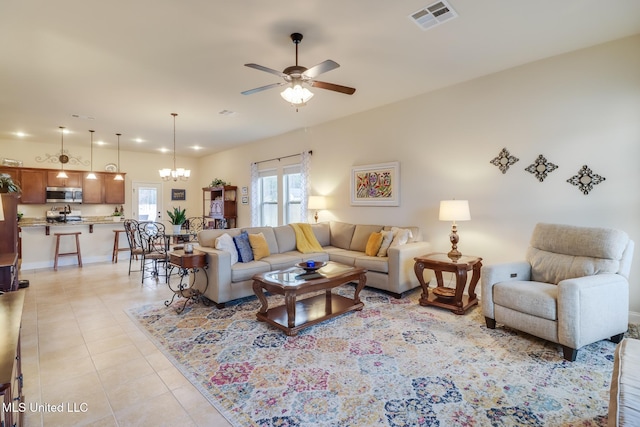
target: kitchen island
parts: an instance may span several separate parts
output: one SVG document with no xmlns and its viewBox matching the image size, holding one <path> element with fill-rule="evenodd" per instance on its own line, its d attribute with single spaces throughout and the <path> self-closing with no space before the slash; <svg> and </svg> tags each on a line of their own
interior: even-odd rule
<svg viewBox="0 0 640 427">
<path fill-rule="evenodd" d="M 123 221 L 115 222 L 112 217 L 98 216 L 100 217 L 84 217 L 79 221 L 57 222 L 47 222 L 46 218 L 23 218 L 19 221 L 22 257 L 21 270 L 28 270 L 53 268 L 55 248 L 55 232 L 81 232 L 80 241 L 83 263 L 109 262 L 112 256 L 114 237 L 113 230 L 124 229 Z M 60 245 L 60 253 L 74 250 L 75 242 L 63 238 Z M 74 258 L 67 257 L 59 259 L 59 267 L 70 265 L 77 265 Z M 128 246 L 125 234 L 121 233 L 120 247 Z M 128 259 L 128 255 L 125 251 L 118 254 L 121 259 Z"/>
</svg>

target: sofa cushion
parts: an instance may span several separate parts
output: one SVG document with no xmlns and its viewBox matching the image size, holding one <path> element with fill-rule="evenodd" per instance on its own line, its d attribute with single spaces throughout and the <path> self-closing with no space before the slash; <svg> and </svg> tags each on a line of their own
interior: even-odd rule
<svg viewBox="0 0 640 427">
<path fill-rule="evenodd" d="M 389 246 L 390 246 L 394 236 L 393 232 L 389 230 L 382 230 L 381 232 L 383 237 L 382 240 L 379 250 L 377 254 L 378 257 L 386 257 Z"/>
<path fill-rule="evenodd" d="M 250 234 L 264 233 L 263 234 L 269 246 L 270 253 L 280 253 L 275 235 L 273 227 L 248 227 L 241 230 L 246 231 Z"/>
<path fill-rule="evenodd" d="M 366 269 L 369 271 L 373 271 L 377 272 L 388 273 L 388 257 L 380 257 L 376 256 L 362 256 L 355 258 L 354 266 L 361 267 Z"/>
<path fill-rule="evenodd" d="M 355 228 L 355 224 L 342 223 L 344 222 L 330 221 L 330 244 L 333 246 L 344 249 L 349 249 Z"/>
<path fill-rule="evenodd" d="M 231 271 L 231 282 L 237 282 L 251 280 L 254 275 L 270 271 L 271 269 L 269 263 L 262 261 L 252 261 L 244 263 L 238 263 L 232 266 Z"/>
<path fill-rule="evenodd" d="M 247 231 L 243 231 L 237 236 L 233 237 L 234 242 L 238 252 L 238 258 L 241 263 L 246 263 L 254 260 L 252 249 L 249 240 Z"/>
<path fill-rule="evenodd" d="M 249 234 L 248 236 L 251 247 L 253 254 L 255 260 L 260 260 L 270 255 L 269 247 L 263 233 L 259 233 L 255 234 Z"/>
<path fill-rule="evenodd" d="M 620 260 L 629 241 L 628 235 L 620 230 L 601 228 L 578 227 L 565 225 L 540 223 L 535 227 L 527 253 L 526 260 L 532 265 L 532 280 L 556 284 L 563 280 L 578 277 L 604 273 L 617 273 L 620 269 Z"/>
<path fill-rule="evenodd" d="M 322 223 L 317 223 L 311 225 L 313 231 L 320 245 L 324 247 L 331 245 L 331 235 L 329 223 L 324 222 Z"/>
<path fill-rule="evenodd" d="M 365 252 L 366 256 L 376 256 L 381 246 L 383 238 L 382 232 L 375 232 L 370 235 L 366 245 Z"/>
<path fill-rule="evenodd" d="M 351 266 L 355 265 L 356 258 L 364 256 L 363 252 L 346 250 L 340 250 L 336 251 L 330 251 L 329 256 L 330 260 L 338 263 L 346 265 Z"/>
<path fill-rule="evenodd" d="M 223 233 L 222 235 L 215 239 L 215 248 L 230 253 L 231 261 L 231 265 L 232 265 L 238 262 L 238 252 L 233 239 L 228 233 Z"/>
<path fill-rule="evenodd" d="M 280 254 L 272 254 L 260 260 L 269 263 L 271 267 L 271 271 L 287 269 L 302 261 L 301 253 L 297 252 L 288 252 Z"/>
<path fill-rule="evenodd" d="M 493 286 L 493 300 L 495 304 L 523 313 L 527 313 L 534 316 L 554 321 L 557 321 L 557 299 L 558 287 L 551 284 L 532 281 L 504 281 Z"/>
<path fill-rule="evenodd" d="M 200 246 L 215 248 L 215 239 L 226 233 L 227 234 L 232 237 L 234 237 L 240 234 L 241 230 L 237 228 L 232 229 L 209 229 L 201 230 L 198 234 L 198 242 Z"/>
<path fill-rule="evenodd" d="M 394 247 L 406 244 L 413 238 L 413 234 L 410 229 L 404 228 L 392 227 L 391 230 L 394 235 L 393 239 L 389 247 Z"/>
<path fill-rule="evenodd" d="M 419 241 L 420 241 L 420 231 L 419 227 L 411 226 L 398 227 L 396 226 L 385 226 L 384 229 L 386 231 L 390 231 L 393 229 L 399 228 L 406 229 L 410 230 L 411 232 L 412 237 L 409 239 L 408 243 Z"/>
<path fill-rule="evenodd" d="M 290 251 L 296 250 L 296 240 L 295 233 L 292 227 L 288 225 L 282 225 L 284 226 L 273 227 L 274 234 L 277 242 L 279 253 L 284 253 Z"/>
<path fill-rule="evenodd" d="M 363 225 L 357 224 L 355 228 L 351 242 L 349 248 L 351 250 L 365 252 L 367 242 L 371 233 L 376 233 L 382 230 L 383 226 L 379 225 Z"/>
<path fill-rule="evenodd" d="M 608 414 L 608 426 L 640 426 L 640 404 L 638 391 L 640 388 L 640 340 L 631 338 L 624 338 L 616 347 L 614 355 L 614 363 L 610 390 L 610 394 Z"/>
</svg>

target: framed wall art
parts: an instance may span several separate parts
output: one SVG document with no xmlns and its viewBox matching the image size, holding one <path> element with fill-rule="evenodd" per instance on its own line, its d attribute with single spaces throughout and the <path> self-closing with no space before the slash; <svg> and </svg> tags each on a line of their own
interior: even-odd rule
<svg viewBox="0 0 640 427">
<path fill-rule="evenodd" d="M 384 163 L 358 166 L 352 167 L 351 176 L 351 205 L 356 206 L 399 206 L 400 202 L 399 198 L 400 192 L 400 179 L 399 162 Z"/>
<path fill-rule="evenodd" d="M 171 200 L 174 201 L 185 201 L 186 199 L 186 190 L 184 189 L 171 189 Z"/>
</svg>

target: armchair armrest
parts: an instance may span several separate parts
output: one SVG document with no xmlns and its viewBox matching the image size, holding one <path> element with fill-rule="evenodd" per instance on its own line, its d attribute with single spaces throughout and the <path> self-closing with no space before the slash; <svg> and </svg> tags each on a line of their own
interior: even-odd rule
<svg viewBox="0 0 640 427">
<path fill-rule="evenodd" d="M 206 253 L 208 268 L 207 272 L 208 276 L 208 286 L 204 292 L 204 296 L 218 304 L 224 296 L 230 293 L 231 281 L 231 256 L 228 252 L 208 247 L 198 246 L 198 250 Z M 206 276 L 202 273 L 196 275 L 194 286 L 202 292 L 205 288 L 206 282 Z"/>
<path fill-rule="evenodd" d="M 618 274 L 599 274 L 577 278 L 564 280 L 558 284 L 558 334 L 560 343 L 575 349 L 578 349 L 584 345 L 623 333 L 628 329 L 629 301 L 629 286 L 626 278 Z"/>
<path fill-rule="evenodd" d="M 503 263 L 483 266 L 481 270 L 481 287 L 480 297 L 484 317 L 495 319 L 492 288 L 495 284 L 507 281 L 529 281 L 531 278 L 531 267 L 529 263 L 525 261 Z"/>
</svg>

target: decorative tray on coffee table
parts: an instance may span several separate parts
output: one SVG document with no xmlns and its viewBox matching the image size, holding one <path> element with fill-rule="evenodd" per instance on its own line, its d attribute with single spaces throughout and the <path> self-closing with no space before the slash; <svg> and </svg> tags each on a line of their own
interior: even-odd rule
<svg viewBox="0 0 640 427">
<path fill-rule="evenodd" d="M 312 272 L 317 270 L 323 267 L 328 263 L 324 262 L 315 262 L 313 266 L 311 266 L 307 265 L 307 262 L 296 263 L 296 267 L 301 268 L 307 271 L 308 272 Z"/>
</svg>

